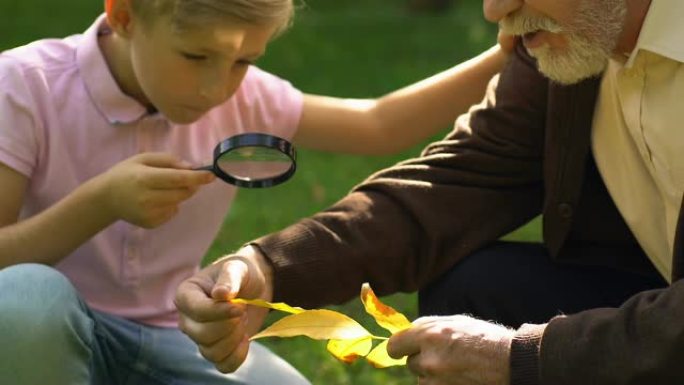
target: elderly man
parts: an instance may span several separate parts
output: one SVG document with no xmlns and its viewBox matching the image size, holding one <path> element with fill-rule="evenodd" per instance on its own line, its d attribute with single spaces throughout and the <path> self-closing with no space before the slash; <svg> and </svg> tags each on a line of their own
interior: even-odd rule
<svg viewBox="0 0 684 385">
<path fill-rule="evenodd" d="M 243 361 L 248 345 L 246 335 L 259 325 L 264 313 L 213 300 L 235 296 L 282 300 L 302 306 L 318 306 L 351 298 L 366 280 L 381 294 L 420 289 L 421 314 L 438 315 L 415 320 L 413 327 L 390 338 L 389 354 L 409 357 L 408 365 L 423 384 L 684 384 L 684 268 L 684 220 L 679 221 L 684 180 L 684 131 L 676 127 L 684 120 L 684 42 L 684 2 L 676 0 L 484 0 L 485 17 L 500 24 L 502 30 L 521 36 L 522 43 L 480 106 L 458 120 L 452 134 L 430 146 L 419 156 L 373 175 L 330 209 L 254 242 L 206 269 L 179 287 L 176 302 L 183 314 L 182 329 L 199 344 L 202 354 L 224 371 L 234 370 Z M 542 212 L 544 220 L 544 245 L 502 243 L 495 240 Z"/>
</svg>

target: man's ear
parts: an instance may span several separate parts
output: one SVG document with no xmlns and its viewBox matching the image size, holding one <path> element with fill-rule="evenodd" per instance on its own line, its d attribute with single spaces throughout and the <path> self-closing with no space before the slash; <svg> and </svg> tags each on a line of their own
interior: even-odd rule
<svg viewBox="0 0 684 385">
<path fill-rule="evenodd" d="M 105 0 L 105 8 L 107 20 L 108 23 L 113 32 L 123 37 L 129 37 L 132 30 L 132 12 L 130 0 Z"/>
</svg>

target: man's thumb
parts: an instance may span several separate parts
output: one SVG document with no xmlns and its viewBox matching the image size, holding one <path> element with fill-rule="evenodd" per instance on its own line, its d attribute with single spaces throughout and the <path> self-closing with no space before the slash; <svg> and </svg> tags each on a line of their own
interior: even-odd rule
<svg viewBox="0 0 684 385">
<path fill-rule="evenodd" d="M 216 282 L 212 290 L 211 295 L 213 299 L 218 300 L 226 301 L 237 297 L 248 273 L 248 266 L 246 262 L 239 257 L 225 259 L 221 267 Z"/>
</svg>

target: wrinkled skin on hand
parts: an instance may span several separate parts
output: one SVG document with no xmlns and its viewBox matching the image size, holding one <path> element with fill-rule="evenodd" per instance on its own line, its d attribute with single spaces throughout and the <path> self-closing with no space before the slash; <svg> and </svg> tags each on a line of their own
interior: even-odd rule
<svg viewBox="0 0 684 385">
<path fill-rule="evenodd" d="M 515 331 L 493 323 L 479 320 L 467 316 L 457 315 L 442 317 L 422 317 L 413 322 L 413 326 L 394 335 L 389 339 L 388 352 L 394 358 L 408 356 L 407 364 L 410 370 L 418 376 L 418 384 L 423 385 L 508 385 L 510 381 L 510 371 L 509 367 L 510 345 Z"/>
</svg>

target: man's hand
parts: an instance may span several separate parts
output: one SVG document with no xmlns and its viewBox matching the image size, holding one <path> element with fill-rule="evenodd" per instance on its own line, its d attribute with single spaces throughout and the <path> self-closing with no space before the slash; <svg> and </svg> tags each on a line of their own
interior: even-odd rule
<svg viewBox="0 0 684 385">
<path fill-rule="evenodd" d="M 465 316 L 458 315 L 445 317 L 422 317 L 413 322 L 413 326 L 392 336 L 389 341 L 388 352 L 392 357 L 398 358 L 408 356 L 407 366 L 418 377 L 420 385 L 466 385 L 508 385 L 510 381 L 510 371 L 509 367 L 510 345 L 515 331 L 495 324 Z"/>
<path fill-rule="evenodd" d="M 224 257 L 180 284 L 177 290 L 175 302 L 180 314 L 179 326 L 182 331 L 198 344 L 201 354 L 208 360 L 214 363 L 217 369 L 224 373 L 233 372 L 245 361 L 249 347 L 249 336 L 255 333 L 261 325 L 268 310 L 229 303 L 230 299 L 238 297 L 245 298 L 259 298 L 270 301 L 272 296 L 271 269 L 265 259 L 257 249 L 247 245 L 235 254 Z"/>
</svg>

